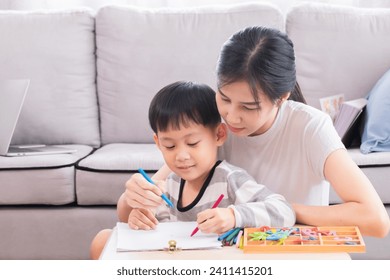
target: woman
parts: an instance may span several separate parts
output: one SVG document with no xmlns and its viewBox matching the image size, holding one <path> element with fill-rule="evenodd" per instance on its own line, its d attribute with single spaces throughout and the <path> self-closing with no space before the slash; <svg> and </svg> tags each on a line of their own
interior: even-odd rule
<svg viewBox="0 0 390 280">
<path fill-rule="evenodd" d="M 261 27 L 249 27 L 234 34 L 224 45 L 219 58 L 217 69 L 218 82 L 217 105 L 221 116 L 229 128 L 230 134 L 220 153 L 221 158 L 248 171 L 258 182 L 265 185 L 273 191 L 282 194 L 293 206 L 296 213 L 297 223 L 302 224 L 327 226 L 359 226 L 362 234 L 379 237 L 386 236 L 390 228 L 389 217 L 377 193 L 368 179 L 349 156 L 336 131 L 329 116 L 316 109 L 304 104 L 304 100 L 296 81 L 295 58 L 293 45 L 289 38 L 278 30 Z M 118 216 L 121 221 L 128 222 L 130 208 L 153 208 L 162 203 L 161 191 L 146 181 L 141 175 L 135 173 L 126 184 L 126 189 L 118 201 Z M 341 204 L 329 206 L 329 182 L 343 201 Z M 164 180 L 169 171 L 165 165 L 154 176 L 154 180 Z"/>
</svg>

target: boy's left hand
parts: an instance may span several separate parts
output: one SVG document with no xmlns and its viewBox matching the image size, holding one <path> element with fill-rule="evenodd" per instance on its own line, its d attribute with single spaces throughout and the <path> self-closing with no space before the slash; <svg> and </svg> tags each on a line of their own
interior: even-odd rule
<svg viewBox="0 0 390 280">
<path fill-rule="evenodd" d="M 212 209 L 208 209 L 198 213 L 197 217 L 197 221 L 199 230 L 205 233 L 213 233 L 220 234 L 229 230 L 235 226 L 235 217 L 233 209 L 227 208 L 216 208 Z"/>
</svg>

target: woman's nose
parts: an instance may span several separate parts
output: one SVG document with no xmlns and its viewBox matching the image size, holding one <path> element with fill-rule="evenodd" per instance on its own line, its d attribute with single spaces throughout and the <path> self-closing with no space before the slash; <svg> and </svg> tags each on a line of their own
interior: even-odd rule
<svg viewBox="0 0 390 280">
<path fill-rule="evenodd" d="M 233 108 L 231 108 L 227 111 L 226 116 L 225 120 L 229 122 L 227 123 L 233 124 L 237 124 L 241 122 L 241 118 L 237 111 Z"/>
</svg>

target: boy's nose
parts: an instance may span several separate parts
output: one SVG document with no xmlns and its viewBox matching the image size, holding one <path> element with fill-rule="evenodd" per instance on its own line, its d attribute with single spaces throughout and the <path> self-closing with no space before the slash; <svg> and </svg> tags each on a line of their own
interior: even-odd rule
<svg viewBox="0 0 390 280">
<path fill-rule="evenodd" d="M 190 157 L 189 153 L 185 150 L 182 150 L 177 153 L 176 158 L 177 160 L 182 161 L 190 159 Z"/>
</svg>

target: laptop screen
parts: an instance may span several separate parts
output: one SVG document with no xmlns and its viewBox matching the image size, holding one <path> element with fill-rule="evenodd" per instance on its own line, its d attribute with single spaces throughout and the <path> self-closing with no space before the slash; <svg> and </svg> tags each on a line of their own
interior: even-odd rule
<svg viewBox="0 0 390 280">
<path fill-rule="evenodd" d="M 30 80 L 26 79 L 13 79 L 9 80 L 0 80 L 0 155 L 5 155 L 7 152 L 18 120 L 26 95 L 29 85 Z"/>
</svg>

